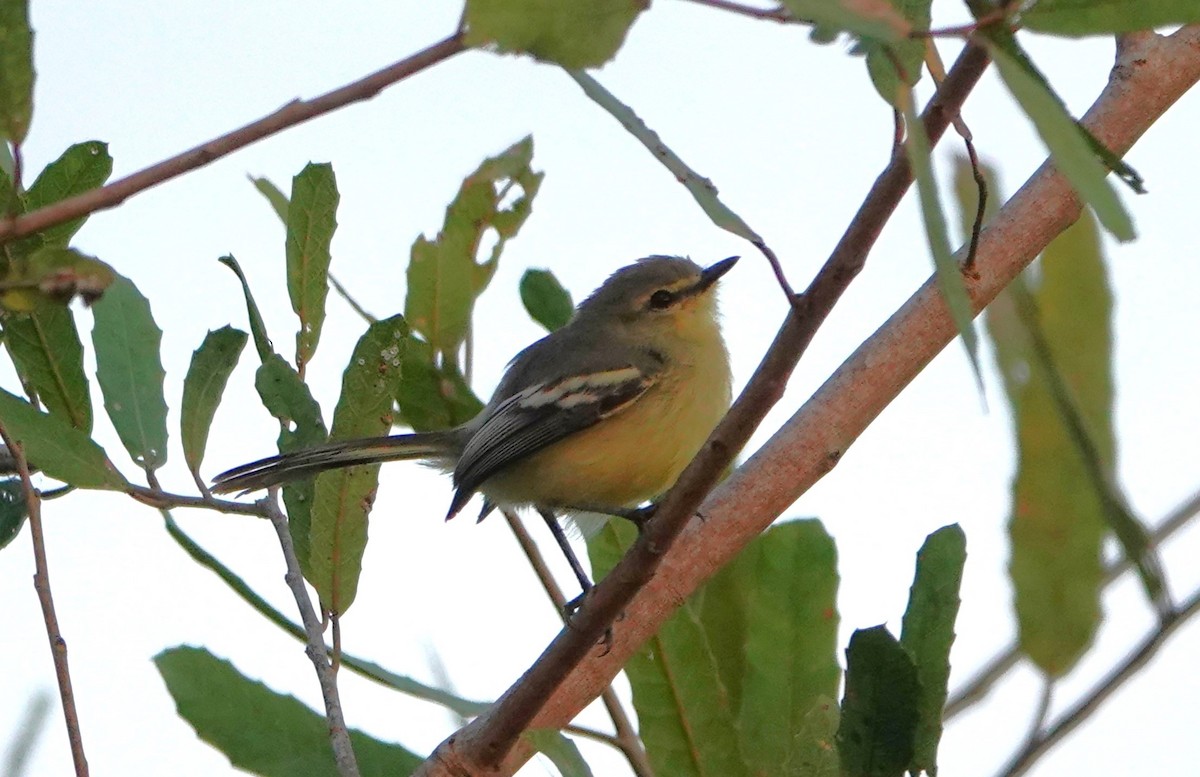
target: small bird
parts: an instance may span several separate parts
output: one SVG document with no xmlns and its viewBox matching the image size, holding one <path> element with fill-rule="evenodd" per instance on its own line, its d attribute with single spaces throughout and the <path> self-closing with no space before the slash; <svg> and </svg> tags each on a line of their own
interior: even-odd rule
<svg viewBox="0 0 1200 777">
<path fill-rule="evenodd" d="M 446 518 L 455 517 L 477 491 L 485 497 L 481 520 L 495 507 L 536 507 L 570 557 L 585 593 L 589 586 L 553 514 L 590 512 L 625 517 L 640 524 L 650 511 L 637 507 L 667 492 L 730 406 L 731 392 L 730 359 L 720 331 L 714 285 L 739 259 L 733 256 L 704 269 L 683 257 L 651 256 L 616 271 L 580 305 L 567 325 L 530 345 L 514 357 L 488 404 L 469 422 L 447 430 L 340 441 L 259 460 L 224 472 L 213 480 L 215 493 L 253 491 L 341 467 L 406 459 L 422 459 L 451 473 L 456 490 Z"/>
</svg>

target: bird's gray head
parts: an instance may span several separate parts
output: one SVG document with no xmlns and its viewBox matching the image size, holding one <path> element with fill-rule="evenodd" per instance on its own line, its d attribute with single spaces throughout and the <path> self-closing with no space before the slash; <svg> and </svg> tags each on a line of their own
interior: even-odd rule
<svg viewBox="0 0 1200 777">
<path fill-rule="evenodd" d="M 711 314 L 714 297 L 711 293 L 717 280 L 734 265 L 739 257 L 731 257 L 706 268 L 702 268 L 688 258 L 671 256 L 650 256 L 616 271 L 590 296 L 579 305 L 576 315 L 580 317 L 595 315 L 621 320 L 628 323 L 686 318 L 691 311 L 706 311 Z"/>
</svg>

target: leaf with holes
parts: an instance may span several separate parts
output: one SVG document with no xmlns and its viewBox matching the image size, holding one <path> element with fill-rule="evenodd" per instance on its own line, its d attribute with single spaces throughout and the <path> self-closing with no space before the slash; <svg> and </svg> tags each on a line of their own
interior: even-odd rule
<svg viewBox="0 0 1200 777">
<path fill-rule="evenodd" d="M 367 536 L 368 518 L 378 484 L 379 463 L 340 468 L 316 476 L 309 532 L 309 580 L 317 591 L 325 611 L 340 614 L 345 613 L 355 598 Z M 350 362 L 343 374 L 342 392 L 334 412 L 330 440 L 344 440 L 384 435 L 391 429 L 393 400 L 399 383 L 408 330 L 401 315 L 371 324 L 354 349 Z"/>
<path fill-rule="evenodd" d="M 160 467 L 167 461 L 167 409 L 163 389 L 165 374 L 160 357 L 161 331 L 154 321 L 148 301 L 128 278 L 119 275 L 95 307 L 92 337 L 97 363 L 97 379 L 104 397 L 106 411 L 129 455 L 141 467 L 152 471 Z"/>
</svg>

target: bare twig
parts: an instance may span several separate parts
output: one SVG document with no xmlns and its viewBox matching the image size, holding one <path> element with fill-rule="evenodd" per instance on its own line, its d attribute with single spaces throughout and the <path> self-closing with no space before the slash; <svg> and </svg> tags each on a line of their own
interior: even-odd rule
<svg viewBox="0 0 1200 777">
<path fill-rule="evenodd" d="M 1148 636 L 1134 649 L 1128 657 L 1110 672 L 1082 699 L 1049 728 L 1029 741 L 1000 772 L 1001 777 L 1017 777 L 1027 772 L 1032 765 L 1058 742 L 1094 713 L 1117 690 L 1149 662 L 1176 629 L 1200 611 L 1200 590 L 1186 600 L 1181 607 L 1173 612 Z"/>
<path fill-rule="evenodd" d="M 277 490 L 273 489 L 260 502 L 277 533 L 286 565 L 285 581 L 294 596 L 307 637 L 306 652 L 314 666 L 324 701 L 331 744 L 339 773 L 343 777 L 358 777 L 359 772 L 341 707 L 335 668 L 330 662 L 321 627 L 303 580 L 286 517 L 280 509 L 276 498 Z"/>
<path fill-rule="evenodd" d="M 0 423 L 0 435 L 15 463 L 25 498 L 35 565 L 34 586 L 42 610 L 53 661 L 76 777 L 86 777 L 90 772 L 83 747 L 68 662 L 67 645 L 59 626 L 51 590 L 40 509 L 41 503 L 40 496 L 32 484 L 29 467 L 20 442 L 10 437 L 7 430 Z M 14 159 L 20 157 L 14 152 Z"/>
<path fill-rule="evenodd" d="M 492 770 L 508 773 L 527 755 L 520 751 L 501 767 L 521 732 L 530 725 L 551 726 L 570 719 L 606 685 L 632 653 L 708 575 L 712 574 L 782 511 L 731 516 L 724 521 L 708 520 L 704 534 L 737 524 L 744 530 L 734 543 L 715 551 L 711 562 L 697 563 L 676 581 L 671 574 L 656 574 L 669 550 L 717 480 L 782 393 L 798 359 L 839 298 L 864 265 L 867 252 L 913 179 L 906 156 L 898 153 L 873 186 L 858 214 L 816 278 L 790 311 L 780 332 L 741 396 L 660 505 L 635 544 L 583 604 L 568 629 L 563 630 L 525 675 L 486 712 L 450 739 L 441 744 L 417 775 L 485 774 Z M 932 144 L 939 139 L 989 62 L 985 50 L 969 44 L 922 117 Z M 564 679 L 583 660 L 622 610 L 630 613 L 610 652 L 587 662 L 587 692 L 575 681 L 568 696 L 561 695 Z M 651 605 L 634 616 L 631 601 L 640 592 L 640 600 Z M 647 597 L 643 588 L 653 587 L 657 594 Z M 750 516 L 757 515 L 759 525 L 749 526 Z M 827 459 L 826 472 L 836 461 L 836 457 Z"/>
<path fill-rule="evenodd" d="M 780 5 L 771 9 L 762 9 L 729 0 L 690 0 L 695 4 L 709 7 L 753 18 L 773 21 L 781 23 L 798 23 L 807 24 L 811 23 L 794 17 L 784 6 Z"/>
<path fill-rule="evenodd" d="M 257 141 L 352 103 L 372 98 L 385 88 L 465 50 L 462 32 L 457 32 L 449 37 L 359 80 L 309 100 L 293 100 L 272 114 L 117 181 L 11 219 L 0 219 L 0 242 L 28 235 L 75 218 L 119 205 L 131 196 L 158 184 L 203 166 Z"/>
<path fill-rule="evenodd" d="M 612 721 L 617 734 L 609 742 L 623 752 L 637 777 L 654 777 L 654 773 L 641 741 L 615 691 L 610 684 L 601 694 L 601 699 Z M 506 509 L 502 513 L 549 598 L 562 618 L 566 618 L 565 607 L 567 600 L 534 541 L 516 514 Z M 572 726 L 563 729 L 579 734 L 578 728 Z"/>
<path fill-rule="evenodd" d="M 245 503 L 208 496 L 195 497 L 170 493 L 129 483 L 125 488 L 125 492 L 137 501 L 157 509 L 188 508 L 198 508 L 211 509 L 223 513 L 245 515 L 260 517 L 269 517 L 268 512 L 261 503 Z"/>
<path fill-rule="evenodd" d="M 945 707 L 944 720 L 948 721 L 985 697 L 995 684 L 1021 661 L 1020 645 L 1014 642 L 985 663 L 975 676 L 954 693 Z M 1148 544 L 1149 548 L 1159 548 L 1177 532 L 1191 522 L 1200 512 L 1200 491 L 1180 505 L 1153 529 Z M 1106 564 L 1102 579 L 1105 586 L 1109 585 L 1133 566 L 1127 555 L 1121 554 L 1118 558 Z"/>
</svg>

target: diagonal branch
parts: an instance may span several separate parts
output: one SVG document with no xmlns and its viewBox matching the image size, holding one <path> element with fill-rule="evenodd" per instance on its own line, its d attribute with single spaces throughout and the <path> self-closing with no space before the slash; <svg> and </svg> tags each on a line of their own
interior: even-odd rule
<svg viewBox="0 0 1200 777">
<path fill-rule="evenodd" d="M 131 196 L 166 181 L 203 166 L 257 141 L 350 104 L 372 98 L 387 87 L 465 50 L 462 32 L 457 32 L 449 37 L 359 80 L 309 100 L 293 100 L 278 110 L 256 121 L 119 180 L 17 217 L 0 219 L 0 243 L 31 234 L 70 220 L 119 205 Z"/>
<path fill-rule="evenodd" d="M 740 397 L 660 505 L 657 512 L 629 552 L 595 589 L 575 616 L 532 667 L 484 714 L 442 744 L 417 774 L 434 775 L 509 773 L 528 755 L 523 749 L 513 755 L 512 761 L 500 767 L 522 731 L 530 725 L 551 726 L 568 721 L 607 685 L 633 651 L 645 641 L 691 591 L 732 557 L 788 505 L 780 505 L 776 512 L 751 511 L 738 516 L 742 535 L 710 562 L 699 562 L 682 578 L 675 580 L 677 561 L 690 551 L 670 547 L 682 533 L 706 495 L 782 393 L 798 359 L 843 292 L 865 264 L 866 255 L 913 179 L 906 155 L 900 149 L 876 181 L 851 225 L 804 295 L 794 304 L 770 349 Z M 989 63 L 984 49 L 969 44 L 922 116 L 931 144 L 940 138 Z M 610 650 L 579 666 L 622 610 L 630 613 Z M 715 520 L 706 507 L 707 528 L 734 522 L 727 512 L 724 521 Z M 693 545 L 697 534 L 693 530 L 683 545 Z"/>
</svg>

